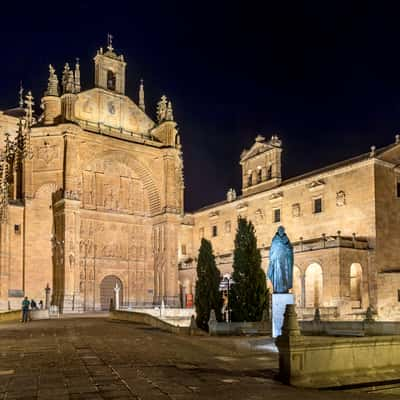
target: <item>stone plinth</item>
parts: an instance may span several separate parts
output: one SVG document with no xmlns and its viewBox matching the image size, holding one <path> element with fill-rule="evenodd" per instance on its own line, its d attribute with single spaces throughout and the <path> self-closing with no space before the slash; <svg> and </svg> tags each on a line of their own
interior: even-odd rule
<svg viewBox="0 0 400 400">
<path fill-rule="evenodd" d="M 284 319 L 284 315 L 287 304 L 295 304 L 294 294 L 273 294 L 272 297 L 272 337 L 277 337 L 281 335 L 281 331 Z"/>
</svg>

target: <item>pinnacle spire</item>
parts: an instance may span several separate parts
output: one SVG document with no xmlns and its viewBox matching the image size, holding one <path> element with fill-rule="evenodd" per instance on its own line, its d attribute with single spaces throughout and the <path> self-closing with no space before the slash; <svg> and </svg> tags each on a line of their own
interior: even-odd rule
<svg viewBox="0 0 400 400">
<path fill-rule="evenodd" d="M 143 79 L 140 80 L 139 95 L 139 108 L 140 108 L 144 111 L 145 111 L 145 107 L 144 92 L 144 86 Z"/>
<path fill-rule="evenodd" d="M 174 119 L 173 114 L 173 110 L 171 101 L 168 101 L 167 109 L 166 113 L 165 120 L 169 121 L 173 121 Z"/>
<path fill-rule="evenodd" d="M 32 126 L 33 122 L 33 107 L 35 103 L 33 101 L 33 97 L 31 91 L 28 91 L 27 95 L 24 97 L 26 97 L 25 102 L 26 106 L 25 110 L 26 112 L 26 116 L 27 126 L 30 127 Z"/>
<path fill-rule="evenodd" d="M 49 64 L 49 70 L 48 87 L 46 92 L 45 93 L 46 96 L 57 96 L 59 95 L 58 90 L 58 78 L 55 72 L 55 70 L 51 64 Z"/>
<path fill-rule="evenodd" d="M 64 69 L 62 75 L 62 83 L 63 93 L 67 93 L 68 92 L 67 87 L 68 86 L 69 74 L 70 68 L 68 63 L 67 62 L 64 66 Z"/>
<path fill-rule="evenodd" d="M 163 122 L 166 118 L 167 112 L 167 97 L 164 95 L 162 95 L 160 100 L 157 104 L 157 119 L 159 123 Z"/>
<path fill-rule="evenodd" d="M 23 96 L 23 92 L 24 90 L 22 85 L 22 81 L 20 81 L 19 95 L 19 107 L 22 108 L 23 108 L 24 103 Z"/>
<path fill-rule="evenodd" d="M 76 61 L 74 75 L 74 93 L 78 93 L 81 91 L 80 74 L 80 69 L 79 58 L 76 58 Z"/>
</svg>

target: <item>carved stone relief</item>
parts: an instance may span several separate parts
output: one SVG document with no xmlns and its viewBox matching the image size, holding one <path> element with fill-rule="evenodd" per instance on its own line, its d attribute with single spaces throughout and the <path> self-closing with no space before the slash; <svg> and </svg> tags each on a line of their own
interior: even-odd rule
<svg viewBox="0 0 400 400">
<path fill-rule="evenodd" d="M 255 219 L 256 223 L 262 223 L 262 222 L 264 218 L 264 213 L 262 209 L 257 209 L 255 212 Z"/>
<path fill-rule="evenodd" d="M 59 158 L 59 154 L 60 150 L 58 145 L 48 143 L 47 141 L 44 141 L 43 145 L 38 146 L 36 149 L 37 157 L 38 159 L 43 161 L 47 164 L 51 163 L 54 160 Z"/>
<path fill-rule="evenodd" d="M 295 217 L 299 217 L 300 215 L 301 210 L 300 208 L 300 204 L 298 203 L 296 203 L 292 205 L 292 216 Z"/>
<path fill-rule="evenodd" d="M 95 163 L 96 171 L 87 170 L 83 172 L 82 176 L 83 184 L 83 207 L 91 209 L 97 208 L 102 210 L 117 211 L 121 213 L 143 213 L 145 208 L 144 197 L 144 191 L 142 182 L 134 176 L 132 172 L 126 165 L 110 160 L 100 160 Z"/>
<path fill-rule="evenodd" d="M 336 193 L 336 205 L 339 207 L 344 206 L 346 203 L 346 195 L 344 191 L 340 191 Z"/>
</svg>

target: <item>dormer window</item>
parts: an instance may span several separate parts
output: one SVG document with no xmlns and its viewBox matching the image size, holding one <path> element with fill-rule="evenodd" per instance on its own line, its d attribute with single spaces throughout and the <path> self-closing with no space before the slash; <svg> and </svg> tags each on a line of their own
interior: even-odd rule
<svg viewBox="0 0 400 400">
<path fill-rule="evenodd" d="M 112 90 L 114 91 L 116 87 L 116 76 L 114 72 L 110 70 L 108 70 L 107 73 L 107 89 Z"/>
</svg>

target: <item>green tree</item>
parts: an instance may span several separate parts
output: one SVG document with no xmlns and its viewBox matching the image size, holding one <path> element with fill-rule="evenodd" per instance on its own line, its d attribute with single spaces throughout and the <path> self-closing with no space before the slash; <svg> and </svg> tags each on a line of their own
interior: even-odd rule
<svg viewBox="0 0 400 400">
<path fill-rule="evenodd" d="M 221 322 L 222 297 L 219 291 L 219 286 L 221 279 L 220 272 L 216 266 L 215 257 L 213 253 L 211 242 L 203 238 L 200 245 L 197 267 L 197 275 L 195 301 L 196 313 L 196 322 L 198 327 L 204 330 L 208 330 L 208 322 L 211 310 L 215 310 L 217 320 Z"/>
<path fill-rule="evenodd" d="M 268 304 L 268 290 L 266 286 L 266 277 L 264 272 L 261 267 L 261 254 L 257 247 L 257 241 L 253 224 L 244 218 L 239 217 L 237 230 L 234 245 L 235 243 L 233 266 L 233 273 L 232 277 L 234 282 L 231 289 L 230 304 L 232 311 L 232 321 L 260 321 L 264 310 Z"/>
</svg>

